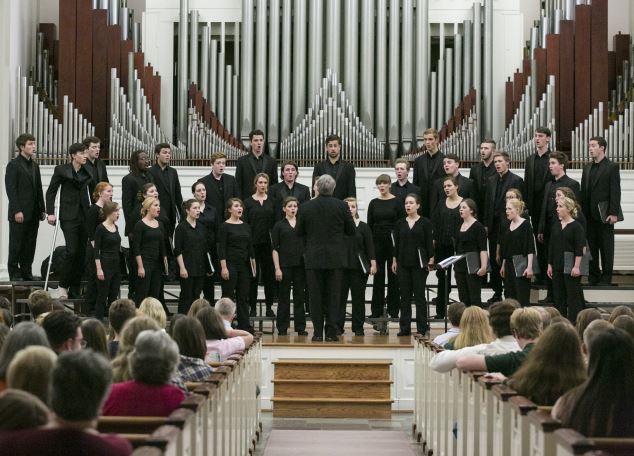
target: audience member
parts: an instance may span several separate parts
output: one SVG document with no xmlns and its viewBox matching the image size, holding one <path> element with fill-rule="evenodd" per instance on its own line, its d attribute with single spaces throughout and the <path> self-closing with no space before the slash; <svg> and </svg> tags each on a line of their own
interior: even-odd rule
<svg viewBox="0 0 634 456">
<path fill-rule="evenodd" d="M 42 326 L 46 333 L 50 346 L 55 352 L 59 354 L 64 351 L 76 351 L 85 346 L 79 317 L 72 313 L 65 311 L 53 311 L 48 314 L 42 322 Z"/>
<path fill-rule="evenodd" d="M 112 331 L 108 345 L 108 349 L 110 358 L 115 358 L 117 354 L 118 350 L 120 335 L 122 329 L 125 323 L 136 316 L 137 309 L 133 300 L 129 299 L 119 299 L 110 304 L 109 311 L 109 323 Z"/>
<path fill-rule="evenodd" d="M 163 306 L 159 300 L 151 297 L 148 297 L 143 300 L 140 305 L 139 310 L 142 314 L 147 316 L 151 318 L 156 321 L 159 325 L 161 329 L 165 330 L 167 325 L 167 315 L 163 307 Z"/>
<path fill-rule="evenodd" d="M 541 406 L 552 406 L 560 396 L 586 380 L 585 364 L 582 354 L 580 340 L 574 327 L 568 323 L 561 322 L 552 324 L 545 330 L 532 351 L 523 364 L 507 382 L 513 389 L 533 402 Z"/>
<path fill-rule="evenodd" d="M 614 327 L 620 329 L 630 335 L 634 340 L 634 318 L 627 315 L 621 315 L 614 319 L 613 323 Z"/>
<path fill-rule="evenodd" d="M 91 318 L 83 321 L 81 325 L 83 338 L 86 343 L 86 348 L 89 348 L 98 353 L 100 353 L 107 358 L 110 358 L 105 327 L 97 318 Z"/>
<path fill-rule="evenodd" d="M 3 324 L 7 327 L 12 328 L 13 324 L 12 304 L 5 296 L 0 296 L 0 317 L 2 317 Z"/>
<path fill-rule="evenodd" d="M 634 422 L 632 415 L 634 404 L 634 340 L 622 331 L 615 328 L 611 328 L 601 332 L 589 343 L 589 355 L 588 377 L 586 381 L 567 393 L 558 400 L 552 411 L 552 416 L 561 421 L 564 427 L 571 427 L 585 436 L 591 437 L 632 437 L 634 433 Z"/>
<path fill-rule="evenodd" d="M 201 323 L 195 318 L 183 316 L 176 321 L 172 321 L 172 337 L 178 346 L 180 354 L 180 361 L 178 367 L 178 374 L 183 382 L 190 382 L 201 381 L 210 375 L 214 370 L 208 365 L 204 361 L 207 350 L 204 330 Z"/>
<path fill-rule="evenodd" d="M 103 406 L 103 416 L 167 416 L 176 409 L 185 398 L 184 392 L 169 383 L 175 373 L 179 360 L 178 346 L 164 331 L 147 330 L 141 332 L 136 339 L 133 349 L 127 357 L 132 380 L 114 384 L 108 398 Z"/>
<path fill-rule="evenodd" d="M 607 320 L 611 323 L 613 323 L 616 318 L 621 315 L 627 315 L 634 318 L 634 312 L 629 307 L 624 305 L 620 305 L 620 306 L 615 307 L 611 313 L 609 319 Z"/>
<path fill-rule="evenodd" d="M 612 324 L 605 320 L 600 319 L 592 321 L 586 328 L 583 335 L 582 342 L 582 351 L 587 364 L 588 359 L 589 355 L 589 348 L 591 344 L 598 335 L 603 332 L 614 327 Z"/>
<path fill-rule="evenodd" d="M 28 303 L 32 318 L 33 322 L 37 319 L 40 314 L 53 311 L 53 300 L 49 292 L 42 289 L 31 292 L 28 298 Z"/>
<path fill-rule="evenodd" d="M 117 356 L 113 359 L 111 363 L 113 371 L 113 383 L 126 382 L 131 379 L 129 371 L 128 357 L 129 353 L 133 351 L 135 342 L 137 337 L 142 331 L 149 330 L 161 330 L 156 321 L 146 316 L 139 316 L 131 319 L 124 325 L 120 334 L 120 338 Z"/>
<path fill-rule="evenodd" d="M 443 347 L 446 344 L 452 339 L 456 337 L 460 332 L 459 324 L 463 313 L 466 307 L 464 303 L 460 302 L 454 302 L 448 306 L 447 313 L 447 317 L 450 324 L 450 327 L 447 332 L 439 335 L 434 338 L 433 343 Z"/>
<path fill-rule="evenodd" d="M 470 371 L 478 370 L 476 371 L 499 372 L 507 377 L 511 376 L 522 364 L 533 348 L 539 337 L 542 331 L 542 320 L 539 312 L 532 307 L 516 309 L 511 316 L 511 329 L 522 351 L 487 356 L 478 354 L 472 354 L 461 357 L 457 360 L 456 365 L 459 369 Z"/>
<path fill-rule="evenodd" d="M 50 389 L 50 403 L 53 414 L 49 425 L 45 428 L 16 431 L 9 433 L 0 433 L 0 446 L 4 454 L 21 455 L 56 456 L 60 455 L 69 456 L 81 455 L 102 456 L 120 456 L 132 454 L 132 447 L 129 441 L 118 436 L 101 434 L 96 431 L 97 418 L 103 401 L 109 390 L 112 374 L 107 359 L 89 349 L 75 352 L 67 352 L 60 354 L 52 373 Z"/>
<path fill-rule="evenodd" d="M 491 328 L 489 324 L 486 311 L 477 306 L 470 306 L 464 310 L 463 314 L 460 321 L 460 332 L 455 338 L 450 340 L 445 346 L 445 348 L 452 349 L 459 349 L 476 345 L 490 343 L 493 339 Z"/>
<path fill-rule="evenodd" d="M 211 305 L 209 301 L 203 298 L 199 298 L 193 302 L 187 314 L 188 317 L 191 317 L 196 318 L 197 312 L 206 307 L 211 307 Z"/>
<path fill-rule="evenodd" d="M 521 350 L 512 334 L 510 323 L 512 313 L 519 307 L 510 300 L 504 300 L 492 305 L 489 310 L 489 322 L 492 330 L 496 338 L 493 342 L 486 344 L 481 344 L 463 348 L 456 350 L 445 350 L 436 354 L 430 362 L 430 367 L 439 372 L 447 372 L 456 367 L 456 362 L 459 358 L 468 354 L 472 354 L 493 355 L 517 351 Z"/>
<path fill-rule="evenodd" d="M 1 349 L 4 343 L 10 332 L 10 328 L 4 324 L 0 324 L 0 349 Z"/>
<path fill-rule="evenodd" d="M 243 351 L 246 347 L 250 346 L 253 341 L 253 336 L 246 331 L 240 330 L 233 331 L 234 337 L 228 337 L 220 316 L 214 308 L 210 307 L 201 310 L 197 313 L 196 317 L 202 325 L 205 333 L 207 351 L 205 359 L 206 362 L 212 362 L 223 361 L 233 354 Z"/>
<path fill-rule="evenodd" d="M 588 325 L 593 321 L 602 318 L 600 312 L 595 308 L 586 308 L 578 313 L 577 318 L 575 325 L 580 341 L 581 339 L 582 341 L 584 332 Z"/>
<path fill-rule="evenodd" d="M 7 337 L 0 351 L 0 392 L 6 388 L 6 376 L 9 365 L 19 350 L 34 345 L 39 345 L 49 347 L 49 343 L 45 331 L 40 327 L 34 323 L 30 322 L 20 322 Z"/>
<path fill-rule="evenodd" d="M 551 320 L 557 317 L 561 317 L 560 313 L 555 307 L 551 306 L 541 307 L 543 306 L 533 306 L 533 308 L 537 310 L 541 315 L 543 327 L 542 330 L 544 330 L 551 324 Z"/>
<path fill-rule="evenodd" d="M 46 346 L 33 345 L 23 349 L 16 353 L 7 370 L 6 379 L 7 387 L 11 389 L 16 389 L 26 391 L 38 397 L 43 403 L 49 403 L 49 385 L 51 374 L 57 359 L 56 353 Z"/>
<path fill-rule="evenodd" d="M 231 299 L 227 297 L 223 297 L 216 302 L 214 307 L 222 319 L 225 329 L 229 334 L 232 330 L 231 322 L 232 323 L 235 317 L 236 309 L 236 305 Z"/>
<path fill-rule="evenodd" d="M 12 431 L 37 428 L 48 423 L 49 417 L 49 412 L 44 402 L 29 392 L 16 389 L 8 389 L 0 393 L 0 431 Z"/>
</svg>

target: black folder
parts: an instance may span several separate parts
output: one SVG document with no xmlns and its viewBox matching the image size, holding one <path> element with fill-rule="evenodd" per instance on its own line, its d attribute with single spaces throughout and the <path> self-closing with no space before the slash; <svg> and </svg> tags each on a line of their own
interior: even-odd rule
<svg viewBox="0 0 634 456">
<path fill-rule="evenodd" d="M 516 277 L 522 277 L 527 268 L 528 264 L 528 255 L 514 255 L 512 258 L 513 265 L 515 272 Z M 536 275 L 540 273 L 540 271 L 536 256 L 537 255 L 533 255 L 533 263 L 532 261 L 533 274 Z"/>
<path fill-rule="evenodd" d="M 475 251 L 471 252 L 467 252 L 465 255 L 465 259 L 467 266 L 467 270 L 469 274 L 476 274 L 480 268 L 480 252 Z"/>
<path fill-rule="evenodd" d="M 364 274 L 368 274 L 370 272 L 371 266 L 370 262 L 366 255 L 361 255 L 363 254 L 359 253 L 358 256 L 359 261 L 361 266 L 361 268 Z"/>
<path fill-rule="evenodd" d="M 565 251 L 564 254 L 564 273 L 569 275 L 570 274 L 575 262 L 575 256 L 574 252 Z M 591 256 L 588 249 L 586 253 L 582 256 L 580 264 L 580 270 L 581 276 L 589 276 L 589 264 Z"/>
<path fill-rule="evenodd" d="M 606 219 L 608 216 L 607 212 L 608 210 L 608 203 L 607 201 L 603 201 L 598 203 L 598 205 L 597 205 L 601 220 L 603 223 L 607 223 Z M 623 221 L 624 219 L 622 208 L 619 206 L 617 217 L 617 221 Z"/>
</svg>

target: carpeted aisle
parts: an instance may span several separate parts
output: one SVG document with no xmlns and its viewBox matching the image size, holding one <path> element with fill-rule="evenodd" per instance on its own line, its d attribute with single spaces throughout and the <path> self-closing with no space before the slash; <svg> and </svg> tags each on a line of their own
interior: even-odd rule
<svg viewBox="0 0 634 456">
<path fill-rule="evenodd" d="M 410 442 L 407 435 L 402 431 L 380 431 L 376 430 L 358 431 L 304 430 L 272 430 L 265 448 L 264 456 L 333 456 L 338 455 L 357 456 L 414 456 Z"/>
</svg>

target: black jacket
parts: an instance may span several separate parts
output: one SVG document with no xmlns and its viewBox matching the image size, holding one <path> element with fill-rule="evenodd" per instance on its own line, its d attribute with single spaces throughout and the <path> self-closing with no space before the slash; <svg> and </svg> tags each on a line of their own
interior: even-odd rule
<svg viewBox="0 0 634 456">
<path fill-rule="evenodd" d="M 315 165 L 313 172 L 313 183 L 321 176 L 327 174 L 331 175 L 336 180 L 336 186 L 334 190 L 333 196 L 338 199 L 342 200 L 348 197 L 356 197 L 356 172 L 354 166 L 350 163 L 345 161 L 340 158 L 337 170 L 333 173 L 330 169 L 332 166 L 329 160 L 327 159 Z"/>
<path fill-rule="evenodd" d="M 177 220 L 177 213 L 179 221 L 184 219 L 182 207 L 183 200 L 181 191 L 181 187 L 177 171 L 169 165 L 164 173 L 158 164 L 154 164 L 148 171 L 152 176 L 155 185 L 159 194 L 159 199 L 161 206 L 161 212 L 165 214 L 171 225 L 170 229 L 173 228 Z"/>
<path fill-rule="evenodd" d="M 27 160 L 19 154 L 7 164 L 5 178 L 5 189 L 9 200 L 8 217 L 9 221 L 15 221 L 15 213 L 22 212 L 24 216 L 24 221 L 28 222 L 41 219 L 41 214 L 45 212 L 45 206 L 40 172 L 38 164 L 32 159 L 30 169 Z"/>
<path fill-rule="evenodd" d="M 420 187 L 421 207 L 420 212 L 428 218 L 431 211 L 431 197 L 433 184 L 435 180 L 444 177 L 445 173 L 443 165 L 444 155 L 439 149 L 431 160 L 429 155 L 426 151 L 414 161 L 413 180 L 413 184 Z"/>
<path fill-rule="evenodd" d="M 214 177 L 211 173 L 198 180 L 205 185 L 206 191 L 206 203 L 210 204 L 216 209 L 216 213 L 220 214 L 220 220 L 226 220 L 226 202 L 229 198 L 236 197 L 240 197 L 236 179 L 232 176 L 224 173 L 221 178 L 224 189 L 224 196 L 219 193 Z"/>
<path fill-rule="evenodd" d="M 489 231 L 490 236 L 493 232 L 495 215 L 496 215 L 494 210 L 496 202 L 496 189 L 499 176 L 496 172 L 496 175 L 489 177 L 487 181 L 487 185 L 485 190 L 484 207 L 484 211 L 482 221 Z M 505 206 L 505 199 L 506 193 L 509 189 L 514 188 L 518 189 L 524 195 L 524 183 L 522 178 L 508 170 L 503 180 L 501 190 L 498 194 L 498 202 Z M 505 214 L 503 210 L 499 215 L 500 218 L 504 218 Z"/>
<path fill-rule="evenodd" d="M 138 205 L 140 192 L 145 184 L 153 182 L 153 176 L 149 172 L 137 175 L 130 173 L 122 178 L 122 207 L 125 219 L 125 228 L 124 232 L 127 237 L 134 229 L 136 222 L 140 218 L 140 214 L 133 214 L 133 212 Z"/>
<path fill-rule="evenodd" d="M 577 202 L 581 200 L 580 186 L 578 182 L 566 175 L 565 175 L 558 181 L 551 180 L 546 183 L 544 190 L 544 195 L 539 216 L 538 228 L 537 233 L 544 234 L 546 228 L 547 219 L 557 220 L 556 210 L 549 214 L 548 215 L 549 202 L 549 198 L 555 199 L 556 188 L 567 187 L 571 189 L 576 194 Z M 550 205 L 556 209 L 556 204 L 551 200 Z M 552 186 L 556 187 L 553 192 Z"/>
<path fill-rule="evenodd" d="M 93 192 L 97 184 L 101 182 L 109 182 L 105 163 L 101 160 L 98 157 L 93 164 L 88 158 L 84 166 L 91 176 L 92 180 L 91 187 L 91 193 Z"/>
<path fill-rule="evenodd" d="M 605 222 L 605 220 L 601 220 L 598 208 L 599 203 L 607 202 L 607 215 L 618 215 L 621 211 L 621 197 L 620 172 L 618 164 L 614 163 L 606 157 L 598 163 L 598 169 L 594 179 L 591 179 L 590 174 L 592 163 L 585 166 L 583 170 L 581 183 L 582 203 L 583 212 L 587 216 L 589 220 Z"/>
<path fill-rule="evenodd" d="M 78 220 L 83 221 L 86 213 L 91 205 L 90 184 L 92 179 L 88 171 L 82 166 L 77 173 L 73 173 L 73 168 L 71 164 L 63 164 L 55 167 L 53 175 L 46 193 L 46 204 L 47 214 L 53 215 L 55 208 L 55 201 L 58 189 L 61 187 L 60 203 L 60 210 L 59 217 L 61 221 Z"/>
<path fill-rule="evenodd" d="M 298 199 L 298 203 L 302 204 L 310 200 L 310 191 L 308 187 L 295 181 L 294 187 L 290 190 L 283 180 L 269 188 L 268 196 L 272 198 L 274 203 L 276 220 L 280 220 L 284 218 L 283 207 L 284 201 L 287 197 L 292 196 Z"/>
<path fill-rule="evenodd" d="M 536 153 L 533 153 L 526 159 L 524 177 L 525 186 L 526 192 L 523 194 L 526 205 L 532 217 L 536 217 L 540 214 L 535 212 L 541 209 L 538 205 L 543 201 L 534 201 L 534 196 L 537 190 L 536 186 L 551 180 L 547 166 L 543 175 L 536 175 L 535 168 Z M 545 154 L 548 157 L 551 151 L 549 149 Z"/>
<path fill-rule="evenodd" d="M 482 213 L 484 209 L 484 198 L 486 187 L 486 183 L 488 178 L 497 174 L 492 161 L 489 167 L 484 166 L 483 162 L 481 162 L 471 167 L 469 177 L 474 183 L 476 193 L 478 198 L 476 201 L 478 214 Z"/>
<path fill-rule="evenodd" d="M 237 159 L 235 179 L 236 179 L 240 195 L 243 200 L 250 196 L 254 193 L 254 180 L 256 175 L 262 172 L 267 174 L 269 178 L 269 188 L 278 182 L 278 178 L 277 163 L 275 159 L 263 153 L 257 160 L 252 152 L 250 153 Z"/>
</svg>

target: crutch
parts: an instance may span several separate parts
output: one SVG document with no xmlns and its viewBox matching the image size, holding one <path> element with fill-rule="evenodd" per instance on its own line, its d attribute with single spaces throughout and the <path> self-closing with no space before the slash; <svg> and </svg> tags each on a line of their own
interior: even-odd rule
<svg viewBox="0 0 634 456">
<path fill-rule="evenodd" d="M 52 242 L 49 259 L 47 270 L 46 278 L 45 279 L 44 290 L 48 290 L 48 285 L 50 274 L 51 267 L 53 259 L 53 256 L 55 248 L 57 236 L 59 229 L 60 224 L 59 209 L 60 192 L 59 190 L 56 196 L 54 208 L 54 212 L 56 219 L 54 230 L 53 242 Z"/>
</svg>

